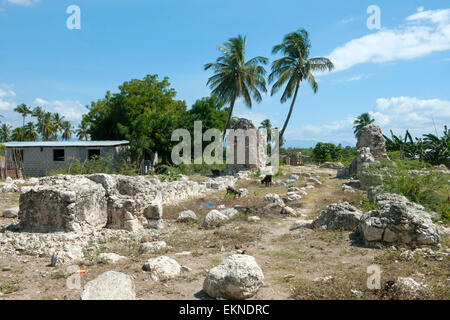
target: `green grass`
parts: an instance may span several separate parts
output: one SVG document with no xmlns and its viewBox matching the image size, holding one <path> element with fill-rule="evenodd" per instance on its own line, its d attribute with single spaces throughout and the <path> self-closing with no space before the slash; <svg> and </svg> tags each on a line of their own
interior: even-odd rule
<svg viewBox="0 0 450 320">
<path fill-rule="evenodd" d="M 429 171 L 424 172 L 424 174 L 411 174 L 409 170 L 416 170 L 424 168 L 431 168 L 423 162 L 418 160 L 396 160 L 394 164 L 386 162 L 382 163 L 381 167 L 372 167 L 366 171 L 370 174 L 382 174 L 382 180 L 383 184 L 382 189 L 387 192 L 399 194 L 405 196 L 409 200 L 423 206 L 429 211 L 435 211 L 440 215 L 439 220 L 446 224 L 450 223 L 450 187 L 449 183 L 450 175 Z"/>
</svg>

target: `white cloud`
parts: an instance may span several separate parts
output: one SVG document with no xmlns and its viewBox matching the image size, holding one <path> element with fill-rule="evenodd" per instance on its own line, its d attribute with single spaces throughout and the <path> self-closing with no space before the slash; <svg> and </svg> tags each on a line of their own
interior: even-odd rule
<svg viewBox="0 0 450 320">
<path fill-rule="evenodd" d="M 340 71 L 348 69 L 358 64 L 365 63 L 384 63 L 399 60 L 407 60 L 422 57 L 433 52 L 450 50 L 450 9 L 438 9 L 434 10 L 420 11 L 406 18 L 404 24 L 394 29 L 384 28 L 376 32 L 357 39 L 352 40 L 332 51 L 330 55 L 328 56 L 335 65 L 335 71 Z"/>
<path fill-rule="evenodd" d="M 58 100 L 48 101 L 44 99 L 40 98 L 36 98 L 33 103 L 33 106 L 40 106 L 48 111 L 52 112 L 56 112 L 63 116 L 70 121 L 80 121 L 82 118 L 82 114 L 86 112 L 85 106 L 80 103 L 79 101 L 75 100 Z"/>
<path fill-rule="evenodd" d="M 296 127 L 287 128 L 285 135 L 287 140 L 308 140 L 328 142 L 335 142 L 335 143 L 353 140 L 351 128 L 354 120 L 353 116 L 349 115 L 346 119 L 334 121 L 327 123 L 316 125 L 304 125 Z"/>
<path fill-rule="evenodd" d="M 421 99 L 414 97 L 393 97 L 391 98 L 381 98 L 376 100 L 375 109 L 369 112 L 375 120 L 375 124 L 379 125 L 385 135 L 390 136 L 390 129 L 396 134 L 404 135 L 407 129 L 413 136 L 420 137 L 424 134 L 431 133 L 441 135 L 445 124 L 450 126 L 450 101 L 435 99 Z M 288 127 L 286 134 L 286 139 L 291 140 L 300 139 L 305 140 L 324 141 L 338 143 L 338 142 L 355 141 L 353 134 L 353 122 L 356 115 L 348 115 L 346 119 L 317 125 L 307 125 L 296 127 Z"/>
<path fill-rule="evenodd" d="M 8 4 L 18 5 L 25 6 L 30 6 L 34 4 L 35 3 L 39 2 L 39 0 L 5 0 L 4 2 Z"/>
<path fill-rule="evenodd" d="M 16 104 L 12 99 L 16 96 L 16 95 L 14 91 L 8 88 L 5 89 L 1 88 L 0 89 L 0 110 L 5 111 L 10 110 L 17 105 Z"/>
<path fill-rule="evenodd" d="M 351 18 L 345 18 L 340 21 L 341 24 L 347 24 L 352 22 L 356 20 L 354 17 L 349 17 Z"/>
<path fill-rule="evenodd" d="M 277 127 L 279 126 L 277 122 L 273 120 L 273 116 L 255 112 L 238 112 L 232 116 L 236 117 L 248 119 L 252 121 L 255 127 L 259 127 L 262 121 L 266 119 L 270 119 L 273 127 Z"/>
<path fill-rule="evenodd" d="M 392 98 L 382 98 L 377 100 L 375 110 L 371 112 L 372 117 L 376 119 L 376 123 L 387 130 L 391 129 L 395 132 L 401 133 L 408 129 L 413 135 L 420 136 L 425 133 L 435 133 L 434 125 L 436 126 L 439 134 L 443 127 L 450 124 L 450 101 L 435 99 L 431 99 L 425 100 L 413 97 L 394 97 Z"/>
</svg>

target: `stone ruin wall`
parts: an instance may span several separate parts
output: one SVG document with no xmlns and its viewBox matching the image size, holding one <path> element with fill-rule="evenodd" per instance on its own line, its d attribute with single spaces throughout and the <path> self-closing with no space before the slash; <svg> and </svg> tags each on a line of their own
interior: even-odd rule
<svg viewBox="0 0 450 320">
<path fill-rule="evenodd" d="M 24 231 L 41 232 L 98 230 L 105 227 L 133 231 L 139 231 L 145 228 L 161 229 L 163 225 L 163 206 L 176 204 L 192 197 L 198 197 L 224 189 L 229 185 L 234 186 L 236 178 L 229 176 L 220 177 L 198 183 L 183 177 L 178 181 L 172 182 L 162 182 L 156 178 L 150 178 L 141 176 L 133 177 L 117 175 L 95 174 L 77 176 L 63 175 L 41 178 L 37 186 L 24 188 L 20 196 L 19 228 Z"/>
</svg>

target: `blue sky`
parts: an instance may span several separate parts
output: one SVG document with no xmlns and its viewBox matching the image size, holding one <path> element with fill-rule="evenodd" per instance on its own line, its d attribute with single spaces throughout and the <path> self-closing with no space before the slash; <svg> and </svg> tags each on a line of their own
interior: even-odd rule
<svg viewBox="0 0 450 320">
<path fill-rule="evenodd" d="M 387 135 L 391 128 L 397 135 L 408 129 L 415 135 L 437 131 L 440 135 L 444 125 L 450 123 L 450 10 L 448 0 L 342 1 L 229 0 L 225 1 L 203 0 L 70 0 L 0 0 L 0 113 L 5 117 L 1 120 L 14 125 L 21 125 L 21 117 L 12 111 L 16 104 L 42 105 L 49 110 L 59 112 L 77 125 L 87 104 L 104 96 L 108 89 L 115 93 L 122 82 L 135 78 L 142 78 L 147 74 L 158 74 L 161 78 L 167 76 L 177 92 L 177 98 L 186 101 L 188 106 L 210 93 L 205 83 L 211 74 L 203 70 L 204 63 L 215 61 L 218 54 L 217 47 L 229 38 L 240 34 L 247 35 L 247 58 L 262 54 L 272 61 L 277 57 L 270 54 L 272 47 L 280 42 L 286 33 L 302 28 L 309 30 L 312 46 L 311 56 L 327 56 L 336 64 L 336 71 L 330 74 L 317 75 L 320 90 L 314 95 L 308 84 L 303 84 L 286 135 L 290 144 L 307 145 L 314 141 L 327 141 L 354 144 L 352 125 L 354 117 L 364 112 L 370 112 Z M 274 125 L 281 127 L 288 111 L 289 103 L 281 104 L 278 95 L 271 97 L 267 94 L 261 104 L 255 104 L 251 111 L 241 103 L 237 104 L 235 115 L 249 118 L 258 124 L 265 118 L 271 119 Z M 81 8 L 81 30 L 70 30 L 66 28 L 67 7 L 74 4 Z M 366 23 L 370 15 L 365 10 L 373 4 L 381 8 L 381 30 L 369 30 Z"/>
</svg>

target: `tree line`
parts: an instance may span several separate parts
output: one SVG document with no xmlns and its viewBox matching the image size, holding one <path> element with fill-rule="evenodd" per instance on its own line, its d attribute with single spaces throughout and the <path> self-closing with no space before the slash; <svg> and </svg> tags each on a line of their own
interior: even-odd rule
<svg viewBox="0 0 450 320">
<path fill-rule="evenodd" d="M 81 140 L 88 140 L 87 127 L 80 124 L 78 130 L 74 130 L 72 124 L 59 114 L 46 111 L 43 107 L 39 106 L 32 108 L 24 104 L 20 104 L 13 110 L 22 116 L 23 121 L 23 125 L 15 128 L 4 122 L 0 124 L 0 142 L 19 141 L 55 141 L 59 139 L 68 140 L 72 138 L 73 132 Z M 34 118 L 35 121 L 26 122 L 27 118 L 28 117 Z"/>
</svg>

